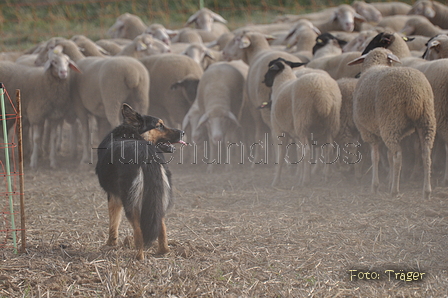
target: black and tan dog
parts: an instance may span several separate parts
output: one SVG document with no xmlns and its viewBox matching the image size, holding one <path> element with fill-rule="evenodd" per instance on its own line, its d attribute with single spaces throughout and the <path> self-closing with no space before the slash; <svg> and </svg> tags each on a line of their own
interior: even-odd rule
<svg viewBox="0 0 448 298">
<path fill-rule="evenodd" d="M 137 251 L 137 259 L 144 259 L 143 249 L 150 244 L 158 237 L 158 253 L 162 254 L 169 251 L 164 220 L 165 212 L 172 204 L 171 174 L 167 167 L 165 160 L 161 151 L 170 153 L 175 148 L 170 144 L 182 142 L 183 131 L 166 127 L 161 119 L 151 116 L 141 115 L 135 111 L 127 104 L 123 104 L 122 111 L 124 122 L 109 133 L 100 144 L 98 151 L 98 161 L 96 167 L 96 171 L 101 187 L 107 192 L 109 215 L 109 238 L 106 245 L 117 246 L 118 230 L 121 219 L 121 212 L 123 207 L 127 218 L 133 227 L 135 244 Z"/>
</svg>

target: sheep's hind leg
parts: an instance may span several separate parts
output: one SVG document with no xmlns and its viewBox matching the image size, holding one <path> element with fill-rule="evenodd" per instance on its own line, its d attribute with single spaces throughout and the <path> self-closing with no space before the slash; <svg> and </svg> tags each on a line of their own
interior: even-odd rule
<svg viewBox="0 0 448 298">
<path fill-rule="evenodd" d="M 35 124 L 33 125 L 32 126 L 32 138 L 33 144 L 31 158 L 30 167 L 34 169 L 37 167 L 38 157 L 40 149 L 42 131 L 42 127 L 39 125 Z"/>
<path fill-rule="evenodd" d="M 402 163 L 402 152 L 400 147 L 399 149 L 394 152 L 393 151 L 392 158 L 393 163 L 392 174 L 392 178 L 391 195 L 394 196 L 398 195 L 399 191 L 399 186 L 400 178 Z"/>
<path fill-rule="evenodd" d="M 49 151 L 50 166 L 51 168 L 56 169 L 57 167 L 56 154 L 58 135 L 58 127 L 59 127 L 58 123 L 54 122 L 55 121 L 50 121 L 50 128 L 51 126 L 50 133 L 50 153 Z"/>
<path fill-rule="evenodd" d="M 371 189 L 372 193 L 378 193 L 379 183 L 379 177 L 378 173 L 379 159 L 380 156 L 379 151 L 379 144 L 377 143 L 372 143 L 371 146 L 371 150 L 372 170 L 372 184 Z"/>
<path fill-rule="evenodd" d="M 281 180 L 281 174 L 284 162 L 285 162 L 286 147 L 287 145 L 285 140 L 282 140 L 281 143 L 276 146 L 276 150 L 277 156 L 276 164 L 274 178 L 272 184 L 273 187 L 277 186 L 280 184 Z M 277 137 L 277 133 L 274 133 L 273 137 L 274 139 L 274 142 L 278 140 L 275 139 Z"/>
<path fill-rule="evenodd" d="M 422 150 L 422 158 L 424 174 L 423 197 L 425 199 L 429 199 L 432 191 L 431 184 L 431 178 L 430 180 L 431 172 L 431 163 L 432 165 L 431 156 L 431 150 L 433 142 L 426 139 L 421 128 L 417 130 L 418 133 Z M 445 177 L 444 181 L 447 181 L 447 174 L 448 164 L 445 167 Z M 445 149 L 447 153 L 448 151 L 448 144 L 445 142 Z M 448 161 L 448 153 L 446 160 Z"/>
</svg>

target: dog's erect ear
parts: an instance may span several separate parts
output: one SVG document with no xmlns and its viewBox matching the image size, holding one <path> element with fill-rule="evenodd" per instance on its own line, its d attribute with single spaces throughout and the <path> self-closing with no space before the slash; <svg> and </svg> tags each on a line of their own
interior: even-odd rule
<svg viewBox="0 0 448 298">
<path fill-rule="evenodd" d="M 132 107 L 127 104 L 123 104 L 122 109 L 122 113 L 125 125 L 126 123 L 135 127 L 138 127 L 143 123 L 141 115 L 134 110 L 133 111 Z"/>
</svg>

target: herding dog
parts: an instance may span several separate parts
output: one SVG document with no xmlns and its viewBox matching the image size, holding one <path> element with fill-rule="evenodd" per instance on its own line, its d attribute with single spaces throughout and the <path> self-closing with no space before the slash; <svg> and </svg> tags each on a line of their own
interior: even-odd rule
<svg viewBox="0 0 448 298">
<path fill-rule="evenodd" d="M 150 245 L 158 236 L 158 253 L 163 254 L 169 251 L 166 234 L 166 227 L 164 221 L 165 212 L 172 204 L 171 174 L 168 169 L 164 158 L 160 151 L 171 152 L 175 148 L 170 144 L 177 143 L 186 144 L 182 141 L 183 131 L 168 128 L 164 125 L 162 120 L 151 116 L 140 115 L 127 104 L 122 105 L 123 123 L 110 132 L 101 143 L 98 149 L 98 161 L 95 169 L 101 186 L 107 193 L 109 214 L 109 238 L 106 245 L 113 246 L 117 245 L 118 232 L 123 206 L 127 218 L 133 227 L 135 244 L 138 260 L 144 260 L 143 247 Z"/>
</svg>

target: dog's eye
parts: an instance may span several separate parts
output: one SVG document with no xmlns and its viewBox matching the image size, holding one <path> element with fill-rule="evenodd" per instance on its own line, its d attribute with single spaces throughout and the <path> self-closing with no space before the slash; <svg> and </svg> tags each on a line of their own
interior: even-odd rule
<svg viewBox="0 0 448 298">
<path fill-rule="evenodd" d="M 164 130 L 162 129 L 164 128 L 162 124 L 158 123 L 156 126 L 156 129 L 160 130 Z"/>
</svg>

